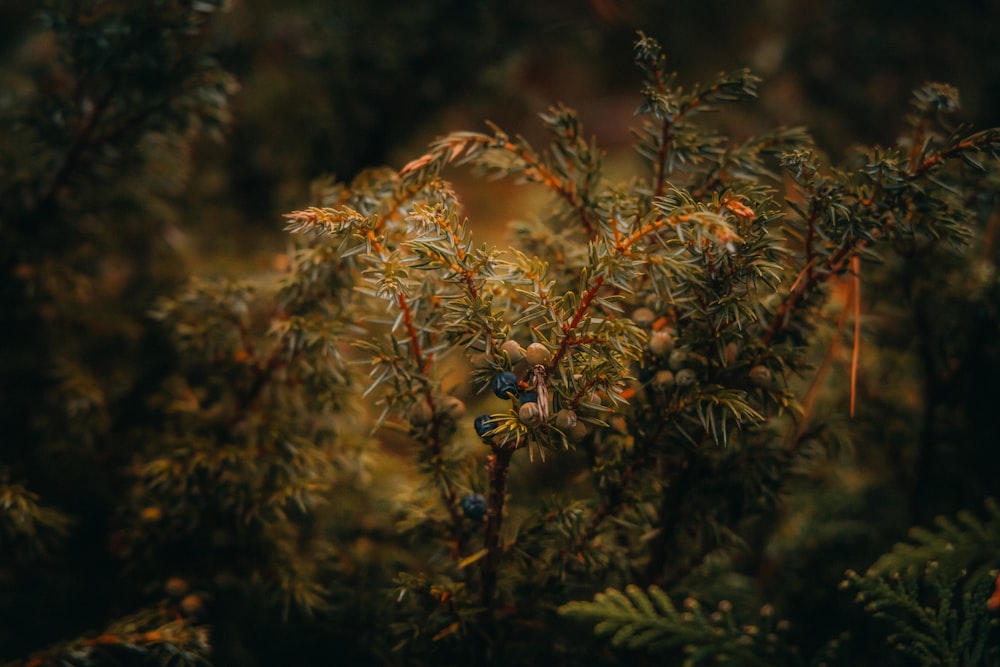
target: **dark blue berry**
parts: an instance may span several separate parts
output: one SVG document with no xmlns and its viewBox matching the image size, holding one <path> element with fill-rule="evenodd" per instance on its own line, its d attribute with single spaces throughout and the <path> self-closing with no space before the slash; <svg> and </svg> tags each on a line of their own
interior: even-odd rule
<svg viewBox="0 0 1000 667">
<path fill-rule="evenodd" d="M 513 373 L 509 371 L 505 371 L 496 375 L 492 380 L 491 387 L 496 396 L 500 398 L 507 398 L 512 394 L 516 394 L 517 390 L 517 376 Z"/>
<path fill-rule="evenodd" d="M 519 394 L 518 398 L 521 404 L 532 403 L 538 403 L 538 396 L 537 392 L 533 391 L 526 391 Z"/>
<path fill-rule="evenodd" d="M 491 423 L 491 415 L 487 414 L 483 414 L 476 417 L 474 421 L 474 427 L 477 434 L 485 441 L 487 440 L 487 434 L 492 430 L 493 426 Z"/>
<path fill-rule="evenodd" d="M 484 496 L 478 493 L 467 494 L 462 500 L 461 504 L 463 512 L 466 517 L 475 521 L 480 521 L 486 515 L 488 508 L 487 502 Z"/>
</svg>

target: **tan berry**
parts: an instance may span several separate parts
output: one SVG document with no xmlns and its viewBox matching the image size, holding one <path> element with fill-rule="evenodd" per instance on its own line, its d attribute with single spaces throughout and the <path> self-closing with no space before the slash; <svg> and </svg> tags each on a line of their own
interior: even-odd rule
<svg viewBox="0 0 1000 667">
<path fill-rule="evenodd" d="M 773 373 L 769 368 L 763 365 L 757 365 L 750 370 L 749 375 L 750 380 L 755 386 L 764 387 L 770 386 L 773 380 Z"/>
<path fill-rule="evenodd" d="M 668 365 L 671 370 L 677 371 L 685 365 L 691 355 L 687 352 L 680 349 L 674 349 L 670 354 L 668 360 Z"/>
<path fill-rule="evenodd" d="M 541 409 L 537 403 L 523 403 L 518 411 L 518 419 L 521 423 L 530 428 L 540 425 L 542 420 Z"/>
<path fill-rule="evenodd" d="M 555 424 L 558 429 L 565 431 L 574 428 L 578 423 L 578 418 L 576 412 L 570 409 L 562 409 L 555 414 Z"/>
<path fill-rule="evenodd" d="M 632 319 L 635 324 L 640 327 L 647 328 L 651 327 L 656 318 L 656 315 L 652 309 L 645 307 L 641 307 L 634 310 L 632 314 Z"/>
<path fill-rule="evenodd" d="M 515 363 L 519 361 L 524 357 L 525 351 L 521 345 L 521 344 L 514 340 L 507 340 L 500 346 L 500 350 L 506 354 L 512 363 Z"/>
<path fill-rule="evenodd" d="M 697 378 L 696 373 L 691 369 L 685 368 L 677 371 L 675 378 L 676 385 L 680 388 L 684 388 L 692 386 L 697 382 Z"/>
<path fill-rule="evenodd" d="M 672 388 L 675 383 L 674 373 L 672 371 L 664 369 L 657 372 L 654 376 L 652 380 L 653 385 L 659 388 L 666 389 Z"/>
<path fill-rule="evenodd" d="M 411 408 L 408 417 L 411 424 L 415 426 L 425 425 L 431 421 L 433 417 L 433 412 L 427 401 L 422 396 Z"/>
<path fill-rule="evenodd" d="M 587 425 L 584 421 L 579 421 L 569 430 L 568 437 L 572 442 L 580 442 L 585 438 L 589 430 Z"/>
<path fill-rule="evenodd" d="M 531 343 L 525 351 L 525 359 L 531 366 L 547 364 L 551 358 L 551 354 L 548 349 L 542 343 Z"/>
<path fill-rule="evenodd" d="M 670 354 L 674 349 L 675 342 L 672 332 L 668 329 L 663 329 L 652 332 L 649 337 L 648 346 L 653 354 L 659 356 Z"/>
<path fill-rule="evenodd" d="M 443 399 L 442 404 L 442 408 L 446 415 L 453 420 L 457 420 L 465 414 L 466 407 L 463 401 L 457 397 L 449 396 Z"/>
</svg>

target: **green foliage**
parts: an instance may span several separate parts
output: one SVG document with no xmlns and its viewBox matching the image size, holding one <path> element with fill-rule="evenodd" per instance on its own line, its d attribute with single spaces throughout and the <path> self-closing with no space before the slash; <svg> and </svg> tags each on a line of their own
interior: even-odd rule
<svg viewBox="0 0 1000 667">
<path fill-rule="evenodd" d="M 208 628 L 192 622 L 190 618 L 181 618 L 176 609 L 164 607 L 141 611 L 116 621 L 95 636 L 82 637 L 49 648 L 34 655 L 27 664 L 33 667 L 84 667 L 113 663 L 137 658 L 147 663 L 168 664 L 180 667 L 203 665 L 207 663 L 210 652 Z"/>
<path fill-rule="evenodd" d="M 570 602 L 560 607 L 560 613 L 583 622 L 597 622 L 594 630 L 597 635 L 610 638 L 611 645 L 619 648 L 647 650 L 655 654 L 673 654 L 679 649 L 684 655 L 683 665 L 724 664 L 754 665 L 797 664 L 795 652 L 784 644 L 783 632 L 788 626 L 787 622 L 774 620 L 774 610 L 769 607 L 762 608 L 755 624 L 740 624 L 734 616 L 732 603 L 723 599 L 717 609 L 709 613 L 693 598 L 686 598 L 680 610 L 660 588 L 653 586 L 644 591 L 633 584 L 623 591 L 612 589 L 597 594 L 592 602 Z"/>
<path fill-rule="evenodd" d="M 883 332 L 877 317 L 862 322 L 860 286 L 874 268 L 964 272 L 958 254 L 979 247 L 1000 134 L 955 127 L 956 92 L 937 83 L 919 89 L 898 146 L 853 149 L 841 165 L 831 165 L 801 128 L 782 129 L 735 141 L 708 114 L 756 97 L 760 80 L 744 70 L 689 87 L 678 84 L 657 41 L 640 34 L 634 55 L 645 78 L 639 105 L 638 160 L 626 181 L 611 178 L 605 155 L 565 105 L 541 114 L 551 142 L 544 148 L 499 129 L 448 134 L 400 170 L 372 169 L 345 183 L 322 182 L 310 204 L 285 216 L 293 239 L 280 274 L 251 280 L 193 279 L 167 297 L 137 263 L 125 283 L 137 295 L 109 343 L 87 335 L 62 344 L 59 325 L 81 316 L 85 332 L 96 325 L 76 300 L 134 232 L 150 257 L 159 250 L 148 238 L 171 228 L 164 198 L 176 184 L 161 172 L 183 166 L 196 130 L 217 130 L 232 83 L 195 44 L 213 3 L 161 3 L 133 25 L 121 3 L 79 3 L 49 15 L 63 58 L 51 76 L 72 81 L 62 98 L 28 93 L 11 108 L 21 130 L 0 163 L 5 182 L 3 269 L 19 281 L 4 297 L 32 339 L 24 357 L 57 370 L 4 410 L 26 409 L 13 435 L 39 447 L 6 451 L 14 478 L 45 470 L 38 496 L 5 481 L 0 486 L 0 532 L 16 546 L 76 564 L 73 574 L 114 571 L 125 581 L 120 594 L 90 610 L 109 629 L 91 638 L 73 617 L 30 639 L 55 646 L 34 653 L 28 664 L 107 664 L 129 650 L 142 662 L 261 664 L 305 653 L 304 664 L 328 663 L 332 644 L 358 664 L 609 664 L 655 658 L 698 663 L 796 664 L 842 633 L 843 613 L 824 625 L 796 627 L 798 598 L 824 595 L 826 580 L 785 591 L 781 576 L 808 561 L 811 542 L 846 550 L 853 536 L 876 534 L 877 519 L 846 521 L 843 510 L 874 513 L 869 489 L 880 485 L 878 415 L 865 408 L 910 400 L 858 386 L 856 355 L 848 379 L 831 370 L 851 310 L 858 352 L 861 332 Z M 995 505 L 985 523 L 964 515 L 884 557 L 866 577 L 851 577 L 876 617 L 887 619 L 918 660 L 989 661 L 995 623 L 984 605 L 997 539 Z M 479 241 L 445 172 L 457 166 L 541 189 L 549 198 L 514 228 L 511 249 Z M 37 460 L 76 445 L 90 457 L 86 483 L 59 494 L 60 474 Z M 123 341 L 145 348 L 126 371 L 91 352 Z M 51 563 L 12 561 L 6 579 L 27 571 L 25 590 Z M 995 304 L 987 251 L 976 303 Z M 81 498 L 97 508 L 71 525 L 65 515 Z M 831 415 L 849 410 L 860 416 L 851 433 Z M 481 493 L 486 515 L 462 500 Z M 821 402 L 816 398 L 828 376 L 838 380 Z M 844 559 L 869 563 L 872 555 L 856 549 Z M 203 624 L 214 627 L 211 656 Z M 930 392 L 922 410 L 939 407 Z"/>
<path fill-rule="evenodd" d="M 856 593 L 855 600 L 892 630 L 886 642 L 914 665 L 993 665 L 1000 657 L 1000 627 L 991 598 L 1000 574 L 995 567 L 995 555 L 1000 547 L 1000 514 L 995 500 L 987 504 L 988 517 L 984 522 L 968 512 L 961 513 L 956 522 L 939 516 L 934 531 L 918 528 L 911 530 L 909 542 L 900 543 L 889 553 L 880 558 L 863 576 L 850 570 L 842 586 Z"/>
<path fill-rule="evenodd" d="M 21 484 L 8 482 L 8 471 L 0 471 L 0 532 L 5 559 L 23 559 L 42 556 L 65 536 L 70 524 L 69 518 L 57 510 L 43 506 L 39 502 L 38 495 L 28 490 Z M 0 579 L 10 575 L 0 569 Z"/>
</svg>

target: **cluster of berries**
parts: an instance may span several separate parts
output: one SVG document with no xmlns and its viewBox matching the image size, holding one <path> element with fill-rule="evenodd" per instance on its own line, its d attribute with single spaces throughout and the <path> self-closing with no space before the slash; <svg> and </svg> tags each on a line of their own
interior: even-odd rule
<svg viewBox="0 0 1000 667">
<path fill-rule="evenodd" d="M 521 380 L 516 373 L 511 371 L 502 371 L 494 376 L 491 382 L 491 390 L 499 398 L 516 400 L 518 408 L 517 418 L 525 427 L 534 428 L 551 421 L 554 426 L 565 433 L 570 433 L 578 424 L 582 426 L 574 410 L 566 408 L 560 410 L 550 417 L 550 409 L 546 376 L 546 368 L 552 358 L 552 354 L 544 344 L 533 343 L 524 348 L 517 341 L 509 340 L 501 344 L 500 351 L 506 355 L 515 368 L 521 365 L 526 365 L 528 369 Z M 490 434 L 494 427 L 490 415 L 484 414 L 475 419 L 474 426 L 477 433 L 484 441 L 490 442 Z"/>
<path fill-rule="evenodd" d="M 667 326 L 656 326 L 660 323 L 651 309 L 642 306 L 633 312 L 633 321 L 640 326 L 651 329 L 648 339 L 648 350 L 654 358 L 666 358 L 666 368 L 662 368 L 641 379 L 648 381 L 655 387 L 662 390 L 677 388 L 682 390 L 693 386 L 698 383 L 698 374 L 693 366 L 697 366 L 695 357 L 688 351 L 676 346 L 675 332 Z M 771 386 L 774 378 L 771 370 L 766 365 L 756 365 L 748 373 L 749 382 L 757 387 L 766 388 Z M 736 352 L 735 348 L 727 351 L 735 360 Z"/>
</svg>

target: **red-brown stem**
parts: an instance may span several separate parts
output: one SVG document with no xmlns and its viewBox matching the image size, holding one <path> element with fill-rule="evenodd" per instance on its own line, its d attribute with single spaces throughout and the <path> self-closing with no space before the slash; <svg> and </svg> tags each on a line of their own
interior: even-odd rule
<svg viewBox="0 0 1000 667">
<path fill-rule="evenodd" d="M 666 159 L 672 136 L 673 120 L 664 120 L 662 129 L 660 146 L 657 153 L 657 160 L 655 177 L 656 181 L 655 196 L 662 196 L 665 190 L 665 177 Z"/>
<path fill-rule="evenodd" d="M 853 275 L 851 294 L 854 307 L 854 335 L 852 355 L 850 380 L 851 384 L 850 401 L 850 416 L 854 417 L 856 402 L 858 365 L 860 348 L 860 318 L 861 314 L 860 303 L 861 298 L 860 259 L 858 255 L 854 255 L 851 260 Z"/>
<path fill-rule="evenodd" d="M 686 213 L 681 213 L 665 218 L 658 218 L 644 226 L 639 230 L 630 235 L 629 237 L 616 243 L 615 247 L 617 251 L 624 253 L 628 252 L 632 245 L 648 234 L 667 226 L 685 222 L 690 219 L 690 214 Z"/>
<path fill-rule="evenodd" d="M 550 371 L 556 367 L 573 342 L 579 340 L 571 335 L 579 325 L 597 296 L 604 282 L 604 276 L 599 276 L 594 280 L 594 284 L 585 292 L 577 309 L 569 323 L 563 325 L 563 336 L 559 348 L 551 360 L 549 366 Z"/>
<path fill-rule="evenodd" d="M 419 340 L 419 335 L 414 325 L 412 314 L 408 301 L 401 291 L 397 298 L 398 303 L 404 315 L 403 321 L 411 346 L 413 356 L 421 373 L 425 373 L 429 370 L 430 362 L 430 358 L 425 358 Z M 432 398 L 428 396 L 428 403 L 431 408 L 434 407 Z"/>
<path fill-rule="evenodd" d="M 813 250 L 813 246 L 815 231 L 815 222 L 816 214 L 815 203 L 811 207 L 810 215 L 807 221 L 807 226 L 805 242 L 805 255 L 806 265 L 804 270 L 806 281 L 812 281 L 814 273 L 813 271 L 814 265 Z"/>
<path fill-rule="evenodd" d="M 493 445 L 493 452 L 488 458 L 488 472 L 490 483 L 488 502 L 487 520 L 485 530 L 484 545 L 487 552 L 481 561 L 481 572 L 482 580 L 481 601 L 488 626 L 492 629 L 497 582 L 497 574 L 501 557 L 500 535 L 503 519 L 507 479 L 511 459 L 514 452 L 518 447 L 509 447 L 502 445 Z"/>
<path fill-rule="evenodd" d="M 528 166 L 524 173 L 529 178 L 534 176 L 536 180 L 561 196 L 578 214 L 585 233 L 591 237 L 594 232 L 594 226 L 585 204 L 577 195 L 575 187 L 570 187 L 567 182 L 552 171 L 534 155 L 511 141 L 504 141 L 499 147 L 520 157 Z M 494 139 L 484 136 L 477 140 L 481 143 L 493 144 Z"/>
<path fill-rule="evenodd" d="M 451 558 L 456 559 L 460 557 L 463 531 L 463 521 L 458 509 L 457 494 L 446 474 L 436 474 L 442 498 L 451 520 L 453 539 Z M 430 459 L 437 465 L 443 449 L 439 431 L 441 419 L 432 388 L 426 378 L 421 378 L 423 398 L 434 416 L 430 425 L 428 446 Z M 430 369 L 431 358 L 424 355 L 419 340 L 418 333 L 413 323 L 412 312 L 404 293 L 399 293 L 398 303 L 404 315 L 404 325 L 411 343 L 412 353 L 421 373 L 426 374 Z"/>
<path fill-rule="evenodd" d="M 858 244 L 848 244 L 841 247 L 823 263 L 825 270 L 819 275 L 814 274 L 799 281 L 795 287 L 778 308 L 761 338 L 763 345 L 768 346 L 775 335 L 779 333 L 784 326 L 789 315 L 803 297 L 819 282 L 830 278 L 836 274 L 857 250 L 861 246 L 865 244 L 863 240 Z"/>
</svg>

